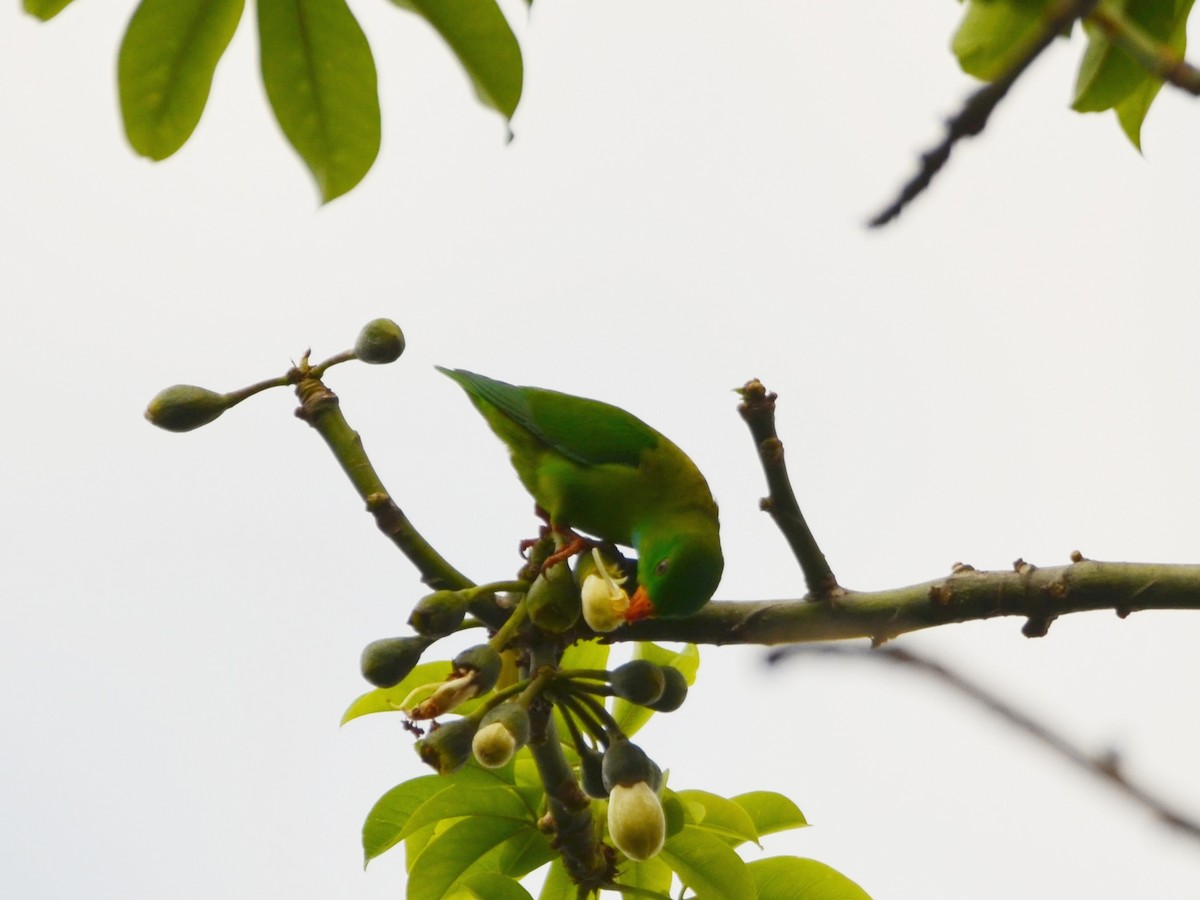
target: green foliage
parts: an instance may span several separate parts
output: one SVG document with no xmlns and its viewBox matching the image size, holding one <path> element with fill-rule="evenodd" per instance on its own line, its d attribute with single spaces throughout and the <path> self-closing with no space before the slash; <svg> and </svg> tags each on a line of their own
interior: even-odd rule
<svg viewBox="0 0 1200 900">
<path fill-rule="evenodd" d="M 869 895 L 855 883 L 827 865 L 814 860 L 788 856 L 752 861 L 747 866 L 755 885 L 757 900 L 852 900 L 870 900 Z"/>
<path fill-rule="evenodd" d="M 479 100 L 511 119 L 520 100 L 523 80 L 523 64 L 520 48 L 513 33 L 495 0 L 391 0 L 397 6 L 419 14 L 439 33 L 456 55 L 471 80 Z"/>
<path fill-rule="evenodd" d="M 70 4 L 73 0 L 23 0 L 23 7 L 26 12 L 44 21 L 50 20 Z"/>
<path fill-rule="evenodd" d="M 245 0 L 142 0 L 129 22 L 118 54 L 118 84 L 121 109 L 128 139 L 137 152 L 154 160 L 163 160 L 178 150 L 192 134 L 204 110 L 216 66 L 238 26 Z"/>
<path fill-rule="evenodd" d="M 257 0 L 262 77 L 270 104 L 285 135 L 312 172 L 323 200 L 328 202 L 354 187 L 371 167 L 379 150 L 381 128 L 375 64 L 367 39 L 344 0 Z"/>
<path fill-rule="evenodd" d="M 1144 42 L 1148 53 L 1159 58 L 1181 58 L 1186 46 L 1186 25 L 1194 0 L 1106 0 L 1098 6 L 1098 14 L 1106 18 L 1106 26 L 1092 17 L 1084 20 L 1083 29 L 1088 41 L 1078 70 L 1072 107 L 1080 112 L 1114 111 L 1125 134 L 1139 150 L 1141 126 L 1163 82 L 1148 70 L 1145 60 L 1138 60 L 1110 34 L 1114 21 L 1119 29 L 1131 29 L 1124 39 Z M 964 72 L 991 82 L 1007 74 L 1041 36 L 1054 5 L 1050 0 L 970 0 L 951 46 Z"/>
</svg>

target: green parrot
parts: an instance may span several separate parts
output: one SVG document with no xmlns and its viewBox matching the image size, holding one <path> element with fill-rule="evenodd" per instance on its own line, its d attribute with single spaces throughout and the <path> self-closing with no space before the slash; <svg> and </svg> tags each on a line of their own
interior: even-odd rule
<svg viewBox="0 0 1200 900">
<path fill-rule="evenodd" d="M 521 481 L 547 515 L 552 528 L 578 530 L 607 541 L 635 548 L 638 555 L 638 587 L 624 616 L 629 621 L 655 616 L 678 617 L 694 613 L 712 598 L 722 575 L 723 559 L 719 538 L 718 509 L 705 480 L 694 464 L 675 444 L 628 412 L 602 402 L 538 388 L 516 386 L 464 370 L 438 368 L 458 383 L 511 452 L 512 461 Z"/>
</svg>

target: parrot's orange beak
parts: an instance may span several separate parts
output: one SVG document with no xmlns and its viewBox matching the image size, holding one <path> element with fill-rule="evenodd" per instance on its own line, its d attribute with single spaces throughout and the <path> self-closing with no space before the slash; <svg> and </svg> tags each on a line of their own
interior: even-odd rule
<svg viewBox="0 0 1200 900">
<path fill-rule="evenodd" d="M 624 617 L 627 623 L 631 623 L 653 617 L 655 611 L 644 586 L 639 585 L 634 593 L 630 598 L 628 609 L 624 612 Z"/>
</svg>

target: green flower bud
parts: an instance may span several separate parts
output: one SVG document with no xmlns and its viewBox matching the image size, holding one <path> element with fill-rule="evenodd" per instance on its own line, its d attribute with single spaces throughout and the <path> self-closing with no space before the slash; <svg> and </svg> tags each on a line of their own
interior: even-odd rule
<svg viewBox="0 0 1200 900">
<path fill-rule="evenodd" d="M 621 739 L 612 742 L 605 753 L 603 759 L 602 775 L 605 788 L 610 792 L 618 785 L 631 785 L 638 782 L 648 782 L 653 776 L 653 763 L 641 748 L 626 739 Z"/>
<path fill-rule="evenodd" d="M 596 799 L 608 798 L 609 792 L 604 783 L 603 776 L 603 755 L 590 747 L 579 750 L 580 758 L 580 785 L 587 795 Z"/>
<path fill-rule="evenodd" d="M 217 393 L 194 385 L 174 385 L 161 391 L 152 399 L 144 413 L 146 419 L 156 426 L 172 432 L 186 432 L 203 426 L 213 421 L 234 404 L 228 395 Z"/>
<path fill-rule="evenodd" d="M 637 705 L 648 706 L 660 698 L 665 688 L 665 678 L 661 667 L 651 661 L 643 659 L 635 659 L 620 666 L 611 672 L 609 680 L 617 696 Z"/>
<path fill-rule="evenodd" d="M 670 712 L 679 708 L 685 700 L 688 692 L 688 685 L 685 677 L 679 670 L 672 666 L 662 666 L 661 670 L 664 677 L 664 688 L 661 696 L 651 703 L 645 704 L 648 708 L 658 712 Z"/>
<path fill-rule="evenodd" d="M 489 710 L 483 717 L 473 743 L 473 752 L 480 764 L 489 768 L 498 768 L 506 764 L 515 752 L 528 742 L 530 735 L 530 724 L 528 711 L 516 702 L 504 702 Z"/>
<path fill-rule="evenodd" d="M 561 634 L 573 626 L 580 617 L 580 596 L 568 565 L 564 562 L 551 567 L 548 571 L 538 575 L 531 586 L 525 600 L 529 617 L 536 626 L 550 633 Z"/>
<path fill-rule="evenodd" d="M 502 669 L 502 660 L 499 653 L 488 644 L 481 644 L 466 649 L 453 659 L 453 664 L 456 671 L 474 673 L 473 683 L 477 688 L 477 696 L 486 693 L 495 686 Z"/>
<path fill-rule="evenodd" d="M 372 642 L 363 649 L 360 663 L 362 673 L 365 679 L 377 687 L 384 688 L 392 687 L 404 679 L 418 663 L 422 654 L 429 644 L 426 640 L 414 637 L 395 637 L 380 639 Z"/>
<path fill-rule="evenodd" d="M 436 727 L 416 743 L 416 748 L 422 760 L 433 768 L 440 774 L 449 774 L 461 768 L 472 755 L 472 744 L 479 722 L 472 717 L 465 717 Z"/>
<path fill-rule="evenodd" d="M 354 349 L 356 356 L 360 361 L 371 364 L 387 364 L 399 359 L 405 348 L 405 340 L 402 330 L 393 320 L 381 318 L 367 323 L 360 332 L 355 343 Z"/>
<path fill-rule="evenodd" d="M 421 598 L 414 607 L 408 621 L 410 626 L 421 635 L 432 638 L 443 637 L 455 631 L 461 624 L 465 616 L 467 603 L 462 594 L 455 591 L 439 590 Z"/>
<path fill-rule="evenodd" d="M 607 817 L 609 834 L 615 846 L 627 857 L 637 861 L 647 860 L 660 853 L 665 842 L 666 832 L 666 820 L 662 804 L 654 790 L 643 780 L 630 785 L 615 785 L 610 792 Z"/>
</svg>

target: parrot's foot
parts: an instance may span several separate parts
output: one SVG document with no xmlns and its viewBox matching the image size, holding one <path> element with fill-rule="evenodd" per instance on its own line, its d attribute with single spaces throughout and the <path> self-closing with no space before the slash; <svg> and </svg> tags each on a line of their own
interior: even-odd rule
<svg viewBox="0 0 1200 900">
<path fill-rule="evenodd" d="M 547 571 L 554 566 L 590 548 L 591 542 L 569 529 L 555 529 L 566 538 L 566 543 L 554 553 L 547 557 L 543 563 L 541 569 L 543 573 Z"/>
<path fill-rule="evenodd" d="M 625 622 L 630 623 L 653 617 L 655 610 L 643 586 L 639 586 L 630 599 L 629 605 L 624 614 Z"/>
</svg>

